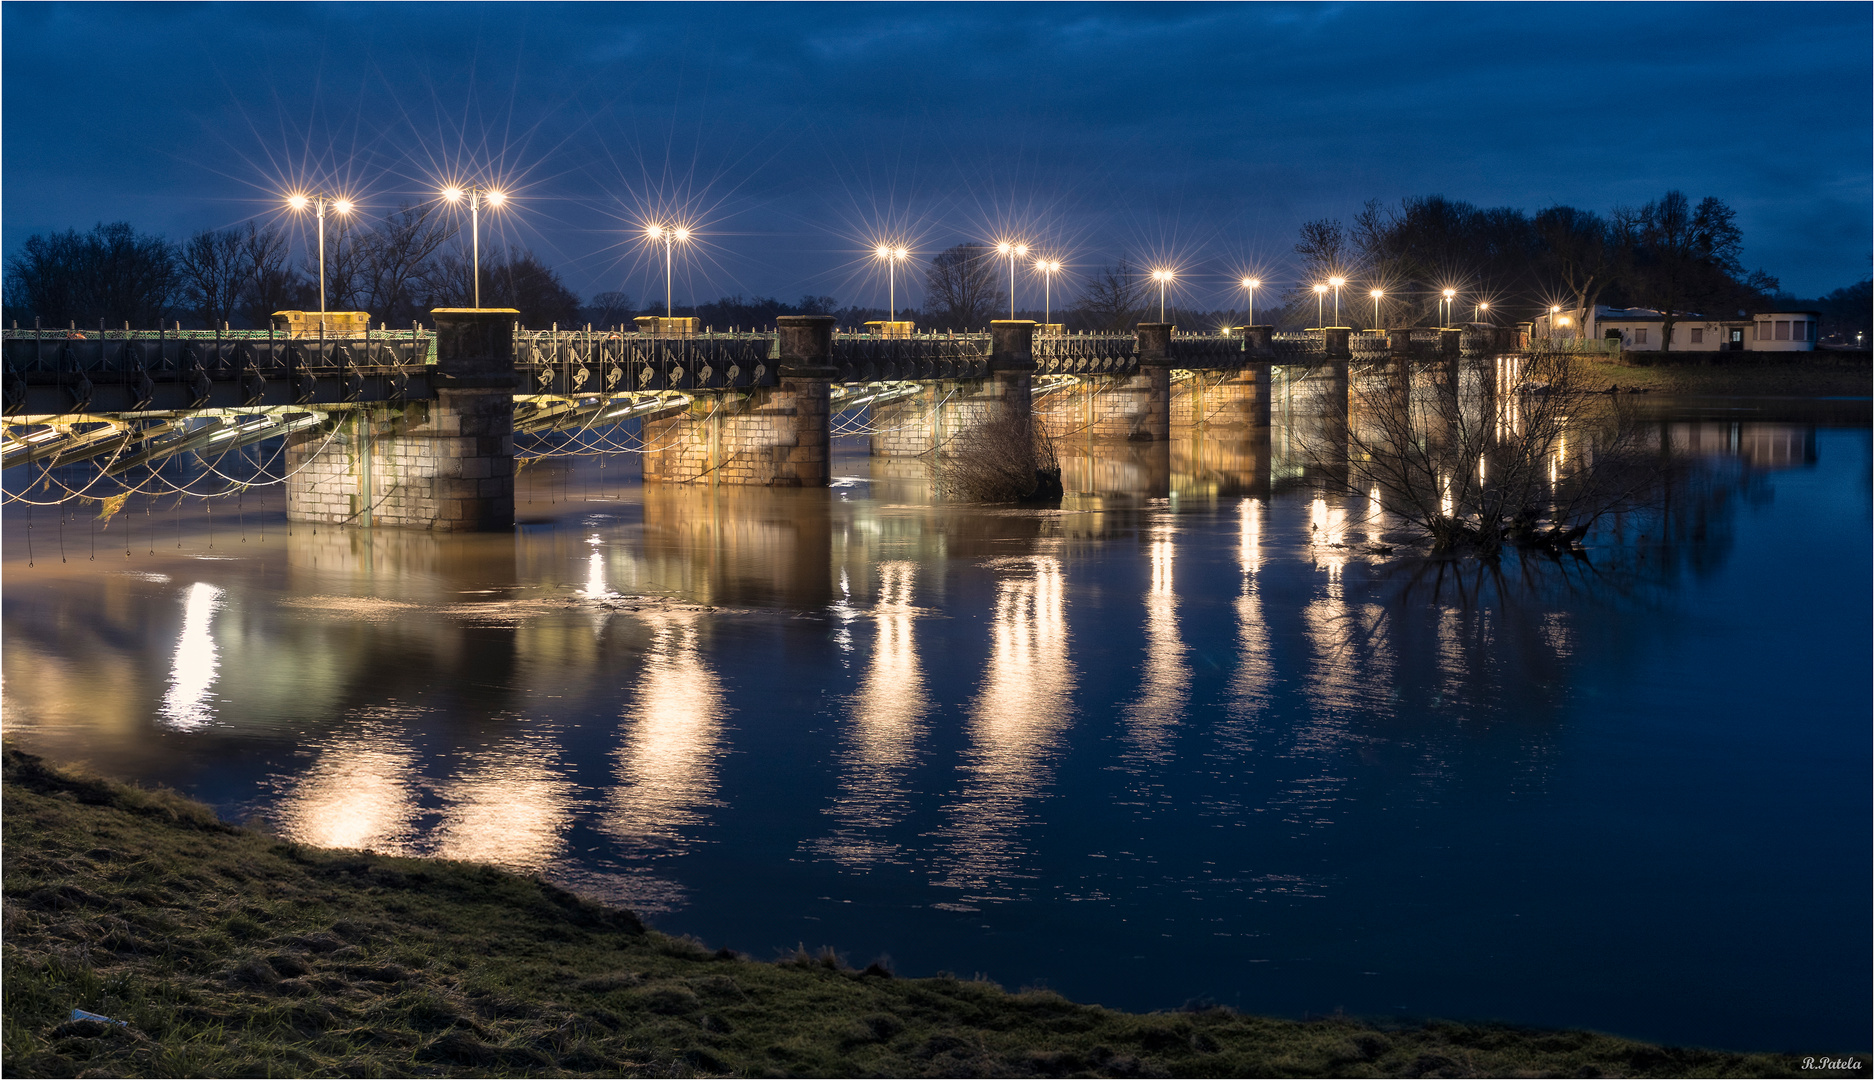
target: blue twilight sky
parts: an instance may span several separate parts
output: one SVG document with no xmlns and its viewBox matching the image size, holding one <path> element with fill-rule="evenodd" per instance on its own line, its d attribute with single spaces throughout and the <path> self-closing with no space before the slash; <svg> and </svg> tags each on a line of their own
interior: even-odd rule
<svg viewBox="0 0 1874 1080">
<path fill-rule="evenodd" d="M 1806 297 L 1867 276 L 1870 262 L 1870 4 L 678 5 L 63 5 L 5 2 L 0 242 L 11 254 L 31 232 L 123 219 L 179 240 L 196 229 L 280 217 L 280 193 L 298 184 L 345 191 L 375 213 L 433 195 L 443 177 L 482 178 L 513 190 L 512 205 L 484 228 L 485 243 L 532 247 L 578 290 L 662 294 L 661 267 L 636 236 L 648 217 L 675 213 L 693 222 L 701 240 L 676 268 L 678 302 L 738 292 L 883 304 L 885 281 L 868 252 L 887 233 L 925 254 L 957 242 L 1017 234 L 1083 272 L 1118 257 L 1179 266 L 1185 303 L 1226 306 L 1243 270 L 1288 279 L 1296 226 L 1310 217 L 1350 218 L 1364 200 L 1430 194 L 1533 211 L 1557 202 L 1604 210 L 1678 189 L 1732 204 L 1745 233 L 1746 259 Z"/>
</svg>

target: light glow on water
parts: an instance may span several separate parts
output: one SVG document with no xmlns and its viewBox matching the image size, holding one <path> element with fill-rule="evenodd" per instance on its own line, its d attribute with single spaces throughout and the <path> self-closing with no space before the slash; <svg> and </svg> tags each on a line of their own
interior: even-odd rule
<svg viewBox="0 0 1874 1080">
<path fill-rule="evenodd" d="M 196 582 L 184 594 L 184 623 L 174 654 L 169 686 L 158 715 L 171 727 L 182 730 L 194 729 L 210 722 L 215 717 L 210 694 L 219 673 L 219 651 L 212 637 L 213 618 L 221 603 L 223 590 L 207 583 Z"/>
</svg>

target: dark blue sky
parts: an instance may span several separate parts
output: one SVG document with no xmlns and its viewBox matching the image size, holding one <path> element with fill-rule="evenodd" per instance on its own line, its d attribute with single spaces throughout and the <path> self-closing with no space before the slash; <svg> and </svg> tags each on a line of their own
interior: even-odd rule
<svg viewBox="0 0 1874 1080">
<path fill-rule="evenodd" d="M 3 244 L 12 253 L 30 232 L 121 219 L 180 240 L 196 228 L 275 218 L 284 190 L 311 181 L 351 192 L 375 212 L 432 195 L 443 175 L 495 177 L 516 193 L 491 242 L 532 246 L 583 295 L 615 287 L 645 298 L 662 288 L 635 230 L 646 214 L 676 210 L 694 220 L 703 240 L 678 270 L 678 300 L 741 292 L 883 304 L 884 281 L 866 255 L 882 230 L 903 235 L 925 255 L 957 242 L 1018 233 L 1082 271 L 1120 257 L 1179 265 L 1187 304 L 1226 306 L 1243 269 L 1287 279 L 1296 226 L 1308 217 L 1351 217 L 1363 201 L 1434 193 L 1487 205 L 1639 204 L 1671 188 L 1722 198 L 1739 211 L 1749 268 L 1763 268 L 1806 297 L 1865 277 L 1870 265 L 1870 10 L 1869 4 L 924 6 L 41 5 L 4 5 Z"/>
</svg>

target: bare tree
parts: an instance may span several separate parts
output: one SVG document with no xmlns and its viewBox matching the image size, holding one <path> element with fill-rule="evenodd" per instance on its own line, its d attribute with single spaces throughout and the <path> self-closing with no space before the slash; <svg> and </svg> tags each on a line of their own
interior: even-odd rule
<svg viewBox="0 0 1874 1080">
<path fill-rule="evenodd" d="M 634 315 L 636 311 L 634 299 L 623 291 L 604 291 L 593 296 L 591 303 L 585 310 L 585 316 L 596 325 L 608 328 L 621 324 Z"/>
<path fill-rule="evenodd" d="M 7 306 L 26 318 L 39 317 L 52 324 L 74 322 L 83 325 L 105 322 L 148 326 L 167 316 L 178 283 L 174 250 L 161 236 L 137 234 L 127 222 L 98 225 L 82 236 L 74 230 L 28 237 L 19 256 L 7 263 Z"/>
<path fill-rule="evenodd" d="M 1695 207 L 1684 193 L 1674 190 L 1629 215 L 1630 227 L 1637 241 L 1637 264 L 1631 288 L 1638 299 L 1664 313 L 1661 351 L 1670 351 L 1674 323 L 1691 305 L 1730 301 L 1738 293 L 1742 241 L 1733 210 L 1716 197 L 1706 196 Z"/>
<path fill-rule="evenodd" d="M 1594 213 L 1566 206 L 1555 206 L 1536 214 L 1534 224 L 1550 274 L 1573 301 L 1574 317 L 1586 333 L 1593 333 L 1595 315 L 1601 294 L 1612 285 L 1623 262 L 1621 241 L 1627 232 L 1610 227 L 1609 223 Z"/>
<path fill-rule="evenodd" d="M 1003 303 L 999 277 L 989 250 L 981 245 L 959 245 L 933 256 L 925 275 L 926 303 L 925 312 L 940 328 L 966 330 L 986 326 Z"/>
<path fill-rule="evenodd" d="M 248 277 L 243 257 L 243 236 L 240 229 L 201 230 L 177 249 L 177 268 L 181 286 L 178 304 L 191 312 L 202 325 L 212 328 L 237 320 L 243 298 L 248 289 Z"/>
<path fill-rule="evenodd" d="M 262 229 L 250 222 L 241 240 L 240 261 L 244 282 L 240 312 L 248 326 L 267 326 L 273 312 L 306 306 L 310 298 L 311 283 L 292 268 L 288 238 L 282 231 L 270 228 Z"/>
<path fill-rule="evenodd" d="M 1106 267 L 1089 278 L 1076 303 L 1076 308 L 1090 329 L 1111 332 L 1121 332 L 1133 329 L 1144 316 L 1147 308 L 1147 282 L 1123 259 L 1115 265 Z"/>
<path fill-rule="evenodd" d="M 1352 377 L 1344 405 L 1332 399 L 1318 430 L 1303 435 L 1304 449 L 1319 474 L 1346 494 L 1378 499 L 1394 520 L 1429 539 L 1434 551 L 1496 552 L 1506 543 L 1562 549 L 1571 545 L 1605 514 L 1642 508 L 1655 498 L 1664 477 L 1658 446 L 1623 399 L 1586 389 L 1579 360 L 1566 354 L 1537 353 L 1515 359 L 1507 380 L 1498 380 L 1495 358 L 1462 371 L 1454 361 L 1416 370 L 1402 359 Z"/>
<path fill-rule="evenodd" d="M 365 237 L 358 271 L 362 309 L 371 311 L 384 321 L 402 324 L 423 314 L 427 291 L 427 277 L 433 270 L 433 260 L 449 238 L 449 232 L 438 219 L 437 204 L 427 203 L 414 206 L 406 204 L 387 216 Z"/>
</svg>

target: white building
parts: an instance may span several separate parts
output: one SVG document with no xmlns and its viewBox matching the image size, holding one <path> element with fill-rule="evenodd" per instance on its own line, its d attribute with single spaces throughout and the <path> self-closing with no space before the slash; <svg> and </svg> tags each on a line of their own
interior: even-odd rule
<svg viewBox="0 0 1874 1080">
<path fill-rule="evenodd" d="M 1693 312 L 1676 315 L 1671 330 L 1671 352 L 1753 351 L 1813 351 L 1820 314 L 1813 311 L 1774 311 L 1728 319 L 1713 318 Z M 1621 350 L 1637 352 L 1660 351 L 1666 348 L 1665 314 L 1655 309 L 1602 307 L 1597 306 L 1589 334 L 1600 339 L 1618 339 Z M 1577 331 L 1571 325 L 1568 313 L 1557 314 L 1554 331 L 1561 337 L 1572 337 Z M 1544 314 L 1536 320 L 1532 331 L 1536 337 L 1550 336 L 1550 314 Z"/>
</svg>

